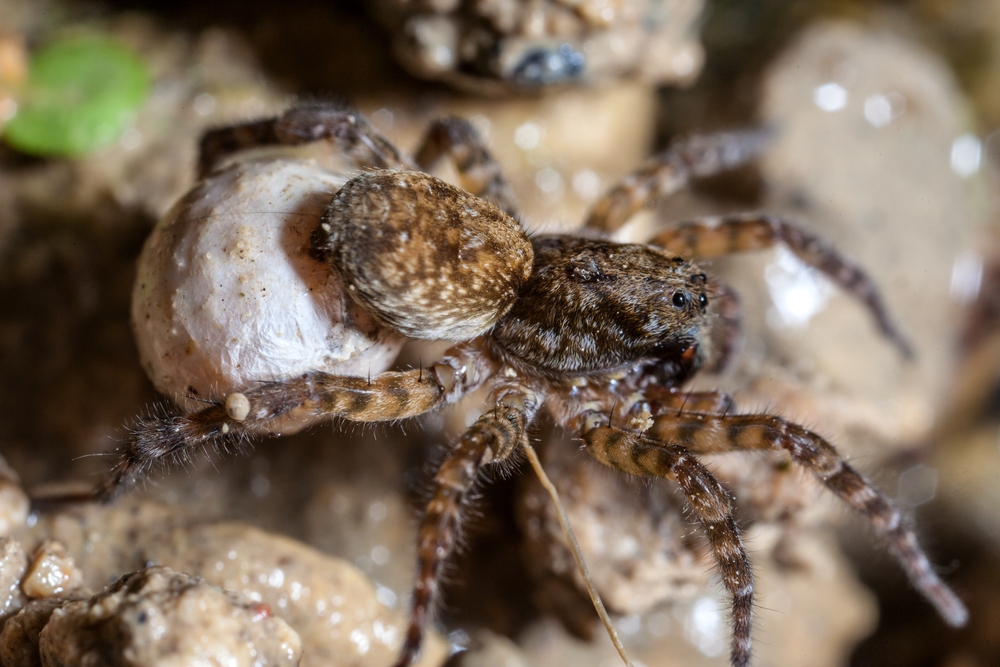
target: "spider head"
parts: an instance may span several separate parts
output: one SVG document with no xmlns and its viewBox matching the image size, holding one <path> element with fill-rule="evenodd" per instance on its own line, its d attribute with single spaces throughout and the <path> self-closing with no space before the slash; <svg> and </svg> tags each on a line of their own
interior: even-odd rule
<svg viewBox="0 0 1000 667">
<path fill-rule="evenodd" d="M 667 381 L 694 373 L 704 360 L 703 348 L 709 337 L 709 293 L 706 277 L 698 268 L 680 258 L 663 255 L 646 246 L 559 236 L 533 238 L 535 257 L 533 271 L 512 308 L 493 330 L 493 339 L 503 354 L 510 360 L 548 375 L 609 373 L 641 363 L 662 366 Z"/>
</svg>

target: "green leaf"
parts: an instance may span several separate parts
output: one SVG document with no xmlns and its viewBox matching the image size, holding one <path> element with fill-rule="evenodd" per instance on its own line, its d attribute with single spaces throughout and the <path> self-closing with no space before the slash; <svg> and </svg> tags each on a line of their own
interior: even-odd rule
<svg viewBox="0 0 1000 667">
<path fill-rule="evenodd" d="M 100 36 L 85 36 L 59 41 L 38 52 L 32 59 L 26 86 L 18 97 L 18 111 L 14 118 L 5 126 L 3 136 L 6 142 L 17 150 L 34 155 L 76 157 L 85 155 L 119 138 L 148 94 L 151 79 L 144 61 L 133 51 L 116 41 Z"/>
</svg>

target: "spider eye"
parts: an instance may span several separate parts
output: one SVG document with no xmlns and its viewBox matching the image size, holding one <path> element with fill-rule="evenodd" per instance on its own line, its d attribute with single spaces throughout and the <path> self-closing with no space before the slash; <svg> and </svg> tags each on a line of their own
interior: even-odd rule
<svg viewBox="0 0 1000 667">
<path fill-rule="evenodd" d="M 688 302 L 688 298 L 687 294 L 681 291 L 678 291 L 673 294 L 672 301 L 673 305 L 678 308 L 684 308 Z"/>
<path fill-rule="evenodd" d="M 708 301 L 705 295 L 703 294 L 702 294 L 698 296 L 698 301 L 701 309 L 704 310 L 707 306 Z"/>
</svg>

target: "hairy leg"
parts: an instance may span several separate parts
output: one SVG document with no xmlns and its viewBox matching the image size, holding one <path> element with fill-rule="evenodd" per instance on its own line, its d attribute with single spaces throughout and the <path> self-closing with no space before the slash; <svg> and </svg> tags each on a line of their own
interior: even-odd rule
<svg viewBox="0 0 1000 667">
<path fill-rule="evenodd" d="M 396 667 L 408 667 L 418 657 L 425 632 L 438 592 L 441 568 L 453 550 L 459 526 L 461 509 L 483 466 L 488 463 L 502 461 L 510 457 L 526 439 L 526 429 L 537 409 L 533 395 L 530 391 L 506 385 L 492 393 L 494 407 L 482 415 L 465 433 L 440 466 L 433 481 L 435 489 L 419 531 L 416 575 L 411 605 L 409 626 Z"/>
<path fill-rule="evenodd" d="M 86 498 L 65 499 L 109 501 L 118 496 L 158 463 L 188 456 L 199 448 L 209 446 L 224 448 L 237 446 L 254 435 L 265 432 L 274 420 L 294 412 L 366 422 L 398 420 L 418 415 L 458 400 L 479 386 L 496 372 L 493 364 L 472 346 L 458 346 L 448 351 L 441 361 L 427 368 L 385 373 L 372 378 L 333 375 L 317 371 L 286 380 L 266 382 L 244 392 L 230 395 L 225 401 L 190 414 L 146 419 L 135 426 L 120 450 L 120 459 L 107 479 Z M 57 502 L 64 499 L 55 498 L 41 502 Z"/>
<path fill-rule="evenodd" d="M 414 157 L 415 164 L 423 171 L 430 171 L 445 155 L 451 159 L 459 173 L 462 187 L 469 192 L 492 202 L 510 215 L 516 218 L 516 208 L 514 195 L 498 164 L 488 150 L 479 134 L 467 120 L 452 117 L 435 120 L 429 127 Z"/>
<path fill-rule="evenodd" d="M 749 559 L 732 512 L 732 503 L 728 493 L 702 464 L 681 446 L 657 441 L 639 432 L 608 426 L 604 417 L 596 413 L 583 413 L 579 419 L 583 426 L 583 439 L 588 452 L 599 461 L 611 467 L 635 475 L 664 477 L 676 481 L 685 493 L 690 506 L 701 522 L 711 545 L 725 588 L 732 598 L 732 616 L 733 636 L 731 650 L 731 662 L 734 667 L 749 667 L 750 655 L 754 584 Z"/>
<path fill-rule="evenodd" d="M 890 319 L 887 310 L 873 281 L 863 270 L 843 256 L 834 248 L 818 237 L 782 217 L 766 213 L 748 213 L 714 217 L 681 223 L 655 236 L 649 243 L 685 257 L 696 258 L 708 258 L 739 252 L 766 249 L 782 242 L 806 264 L 821 271 L 848 293 L 865 303 L 875 319 L 882 333 L 908 358 L 914 356 L 911 347 Z"/>
<path fill-rule="evenodd" d="M 666 411 L 709 413 L 721 413 L 735 409 L 735 401 L 731 395 L 719 392 L 709 391 L 686 391 L 673 388 L 649 387 L 643 393 L 644 399 L 655 404 L 651 411 L 655 414 Z"/>
<path fill-rule="evenodd" d="M 935 607 L 943 618 L 954 627 L 966 624 L 968 614 L 965 606 L 938 576 L 917 542 L 915 535 L 905 524 L 899 512 L 887 497 L 868 482 L 843 460 L 832 445 L 816 434 L 776 416 L 766 415 L 723 415 L 665 412 L 654 417 L 646 435 L 659 441 L 672 443 L 694 453 L 716 453 L 737 450 L 786 450 L 796 462 L 811 472 L 831 491 L 866 518 L 886 539 L 890 550 L 902 566 L 913 584 Z"/>
<path fill-rule="evenodd" d="M 762 151 L 772 134 L 764 129 L 739 132 L 723 133 L 693 137 L 674 144 L 664 152 L 652 158 L 610 190 L 593 207 L 585 226 L 608 233 L 615 231 L 646 205 L 669 196 L 684 188 L 693 177 L 707 177 L 747 163 Z"/>
<path fill-rule="evenodd" d="M 198 176 L 202 178 L 212 171 L 222 160 L 238 151 L 256 147 L 277 145 L 294 146 L 325 140 L 333 143 L 339 151 L 348 154 L 362 167 L 411 169 L 412 165 L 356 111 L 335 103 L 313 103 L 299 105 L 274 118 L 210 130 L 203 135 L 200 145 Z"/>
</svg>

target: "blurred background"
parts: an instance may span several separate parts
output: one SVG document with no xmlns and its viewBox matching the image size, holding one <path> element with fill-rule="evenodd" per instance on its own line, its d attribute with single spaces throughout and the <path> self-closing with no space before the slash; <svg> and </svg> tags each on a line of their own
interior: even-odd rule
<svg viewBox="0 0 1000 667">
<path fill-rule="evenodd" d="M 142 372 L 128 317 L 136 257 L 153 226 L 194 183 L 198 137 L 208 128 L 278 114 L 298 100 L 346 99 L 403 152 L 413 151 L 429 121 L 446 114 L 467 117 L 482 134 L 510 180 L 528 231 L 574 231 L 603 192 L 677 137 L 764 124 L 778 130 L 773 146 L 754 165 L 706 180 L 642 212 L 614 238 L 638 242 L 673 221 L 722 212 L 765 209 L 793 217 L 852 257 L 873 276 L 917 356 L 909 362 L 883 339 L 859 306 L 782 248 L 705 264 L 741 292 L 747 328 L 739 359 L 724 373 L 696 378 L 694 387 L 734 391 L 740 410 L 774 412 L 822 433 L 912 517 L 930 557 L 971 608 L 968 628 L 951 630 L 915 592 L 869 528 L 784 457 L 736 454 L 705 459 L 734 495 L 757 573 L 756 664 L 795 667 L 986 667 L 1000 664 L 1000 241 L 996 204 L 1000 189 L 1000 0 L 283 0 L 279 2 L 0 0 L 0 452 L 9 465 L 0 495 L 0 525 L 30 553 L 43 538 L 65 544 L 90 594 L 148 562 L 165 563 L 266 603 L 303 637 L 303 664 L 390 665 L 409 601 L 417 523 L 439 452 L 483 409 L 483 397 L 414 424 L 362 428 L 338 424 L 261 442 L 243 456 L 211 455 L 163 473 L 116 505 L 28 515 L 21 492 L 98 479 L 135 416 L 170 406 Z M 670 484 L 625 479 L 589 460 L 572 437 L 542 420 L 534 435 L 564 500 L 597 584 L 636 663 L 652 667 L 728 665 L 727 605 L 704 542 Z M 547 499 L 524 465 L 511 474 L 494 471 L 471 509 L 424 664 L 493 666 L 614 665 L 618 660 L 580 585 Z M 239 562 L 279 562 L 286 550 L 308 563 L 299 582 L 354 612 L 355 629 L 341 632 L 326 607 L 297 608 L 289 578 L 211 575 L 214 553 L 238 553 Z M 444 347 L 407 345 L 396 365 L 426 363 Z M 337 577 L 355 577 L 351 599 Z M 123 84 L 101 88 L 111 70 Z M 0 614 L 11 619 L 24 600 Z"/>
</svg>

